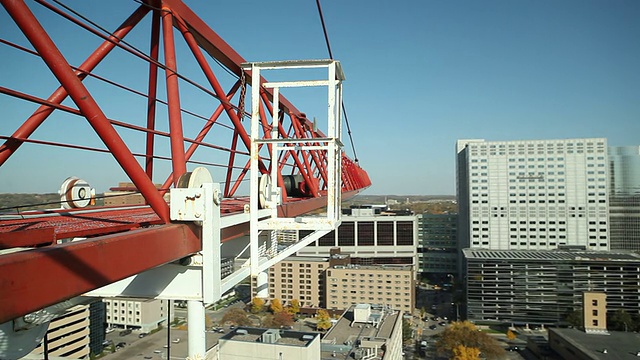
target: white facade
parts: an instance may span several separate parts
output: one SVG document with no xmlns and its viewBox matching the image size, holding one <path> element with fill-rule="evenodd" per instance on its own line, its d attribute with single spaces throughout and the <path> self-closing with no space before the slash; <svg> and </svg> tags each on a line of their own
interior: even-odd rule
<svg viewBox="0 0 640 360">
<path fill-rule="evenodd" d="M 146 332 L 156 329 L 159 324 L 168 320 L 170 310 L 166 300 L 131 298 L 107 298 L 103 299 L 106 305 L 106 320 L 109 327 L 119 327 L 140 329 L 141 331 Z"/>
<path fill-rule="evenodd" d="M 495 250 L 532 250 L 555 249 L 561 246 L 584 246 L 590 250 L 609 250 L 608 168 L 607 141 L 603 138 L 585 139 L 510 141 L 459 140 L 456 146 L 457 156 L 459 219 L 458 233 L 461 248 L 479 248 Z"/>
<path fill-rule="evenodd" d="M 342 254 L 349 254 L 354 261 L 360 261 L 357 259 L 382 259 L 378 262 L 372 260 L 370 264 L 386 263 L 385 259 L 390 262 L 417 265 L 418 219 L 416 215 L 403 215 L 399 216 L 389 215 L 374 215 L 370 210 L 369 213 L 363 212 L 356 212 L 357 215 L 343 215 L 341 224 L 337 230 L 332 231 L 315 242 L 296 252 L 298 256 L 329 256 L 331 248 L 340 247 Z"/>
</svg>

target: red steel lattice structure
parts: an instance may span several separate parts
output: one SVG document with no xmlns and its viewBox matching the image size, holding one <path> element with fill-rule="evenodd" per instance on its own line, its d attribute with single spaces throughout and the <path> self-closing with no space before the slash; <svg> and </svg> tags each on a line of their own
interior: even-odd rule
<svg viewBox="0 0 640 360">
<path fill-rule="evenodd" d="M 32 213 L 26 217 L 0 217 L 0 250 L 22 247 L 22 251 L 0 254 L 0 323 L 143 271 L 184 257 L 201 249 L 199 227 L 169 222 L 169 208 L 162 195 L 186 173 L 188 164 L 221 165 L 192 159 L 197 150 L 207 149 L 226 154 L 222 214 L 240 213 L 249 200 L 239 195 L 239 189 L 249 170 L 250 138 L 243 120 L 245 85 L 251 83 L 251 73 L 241 71 L 241 64 L 246 61 L 180 0 L 145 0 L 113 33 L 105 33 L 76 13 L 43 0 L 35 0 L 38 4 L 101 39 L 101 44 L 79 65 L 70 64 L 29 6 L 21 0 L 0 0 L 5 10 L 14 21 L 32 48 L 4 39 L 0 28 L 0 45 L 41 58 L 60 85 L 47 99 L 0 84 L 0 93 L 7 97 L 24 100 L 38 107 L 17 129 L 1 129 L 0 173 L 4 164 L 18 157 L 23 144 L 48 145 L 111 154 L 149 205 L 133 208 L 97 208 L 73 210 L 54 210 Z M 285 189 L 283 176 L 296 175 L 302 178 L 301 190 L 292 195 L 283 190 L 280 214 L 291 217 L 322 207 L 326 191 L 326 155 L 316 150 L 292 150 L 281 157 L 278 164 L 270 164 L 266 155 L 260 155 L 260 173 L 268 173 L 271 166 L 279 166 L 277 184 Z M 145 98 L 145 125 L 109 118 L 92 90 L 84 84 L 89 77 Z M 102 146 L 94 147 L 72 143 L 73 137 L 66 143 L 34 139 L 35 131 L 52 116 L 61 112 L 85 118 L 102 142 Z M 147 63 L 146 93 L 119 84 L 94 72 L 97 66 L 107 59 L 116 49 Z M 324 137 L 290 101 L 280 97 L 279 133 L 281 137 L 299 139 L 307 144 Z M 371 184 L 366 172 L 356 163 L 343 154 L 341 187 L 344 197 L 352 196 Z M 183 84 L 194 86 L 207 95 L 215 109 L 210 116 L 198 116 L 181 106 Z M 197 84 L 178 72 L 177 41 L 184 45 L 204 76 L 206 86 Z M 125 43 L 124 38 L 148 16 L 152 19 L 147 30 L 150 51 L 145 53 Z M 260 112 L 264 139 L 270 136 L 271 93 L 262 88 Z M 144 153 L 135 153 L 117 129 L 136 131 L 145 135 Z M 171 172 L 160 189 L 153 183 L 154 161 L 171 161 Z M 206 121 L 194 138 L 184 137 L 184 116 L 194 116 Z M 236 77 L 227 91 L 209 63 L 211 59 Z M 229 147 L 221 145 L 224 141 L 212 142 L 214 125 L 232 131 Z M 222 233 L 223 241 L 245 234 L 246 228 L 239 226 L 227 229 Z M 168 132 L 156 128 L 163 118 L 157 108 L 160 104 L 167 107 Z M 170 155 L 158 155 L 156 141 L 160 138 L 169 140 Z M 88 240 L 59 244 L 57 240 L 82 236 Z M 161 71 L 165 74 L 164 100 L 159 95 Z M 229 125 L 221 126 L 223 112 Z M 63 104 L 68 97 L 76 107 Z"/>
</svg>

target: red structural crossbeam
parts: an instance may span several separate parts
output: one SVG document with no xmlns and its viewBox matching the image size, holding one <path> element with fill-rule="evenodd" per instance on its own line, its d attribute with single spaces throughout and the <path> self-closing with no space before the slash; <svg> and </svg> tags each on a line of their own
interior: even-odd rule
<svg viewBox="0 0 640 360">
<path fill-rule="evenodd" d="M 30 107 L 31 114 L 18 126 L 9 133 L 0 133 L 0 174 L 5 163 L 20 160 L 20 148 L 30 146 L 61 146 L 70 150 L 111 154 L 115 163 L 143 196 L 148 206 L 135 209 L 117 209 L 52 211 L 23 219 L 0 218 L 0 251 L 20 247 L 30 249 L 0 255 L 0 323 L 95 288 L 199 251 L 201 247 L 197 228 L 170 223 L 168 205 L 163 198 L 168 188 L 195 164 L 225 170 L 222 178 L 225 198 L 222 207 L 223 215 L 241 212 L 249 200 L 239 192 L 248 179 L 250 139 L 244 98 L 251 80 L 251 71 L 243 73 L 240 65 L 246 61 L 180 0 L 144 0 L 108 35 L 75 13 L 43 0 L 35 0 L 47 10 L 98 39 L 93 51 L 79 64 L 71 64 L 61 49 L 66 48 L 55 42 L 23 0 L 0 0 L 1 4 L 23 34 L 25 41 L 22 45 L 4 39 L 3 27 L 0 31 L 0 46 L 6 46 L 23 56 L 38 57 L 58 82 L 45 99 L 40 92 L 27 93 L 22 87 L 12 87 L 0 81 L 0 94 Z M 284 188 L 284 175 L 300 175 L 304 181 L 296 195 L 283 192 L 282 216 L 296 216 L 324 206 L 327 187 L 327 154 L 318 150 L 286 152 L 275 165 L 270 163 L 271 145 L 260 147 L 259 170 L 267 174 L 274 165 L 279 170 L 276 182 Z M 278 121 L 279 137 L 299 139 L 301 145 L 316 144 L 314 138 L 324 137 L 286 97 L 280 96 L 279 118 L 273 119 L 271 90 L 263 89 L 260 98 L 261 136 L 269 139 L 273 122 Z M 41 125 L 62 113 L 88 123 L 100 140 L 98 145 L 75 144 L 72 130 L 68 140 L 58 142 L 35 137 Z M 144 98 L 144 125 L 130 123 L 112 115 L 93 85 L 97 82 L 135 99 Z M 120 84 L 107 74 L 94 73 L 100 64 L 110 61 L 117 54 L 145 62 L 146 83 L 134 86 Z M 342 153 L 342 189 L 344 198 L 354 195 L 371 184 L 367 173 L 356 163 Z M 185 87 L 203 97 L 211 112 L 202 114 L 186 108 Z M 124 41 L 134 28 L 140 34 L 148 33 L 148 52 L 133 47 Z M 142 134 L 144 152 L 137 153 L 131 150 L 140 146 L 126 142 L 121 129 Z M 179 59 L 190 57 L 189 67 L 197 66 L 202 78 L 194 79 L 183 75 Z M 227 241 L 245 233 L 246 225 L 223 229 L 223 239 Z M 169 174 L 157 174 L 156 161 L 167 161 L 171 164 Z M 156 140 L 169 138 L 169 153 L 160 151 Z M 195 120 L 203 122 L 196 133 L 187 133 L 187 125 Z M 159 188 L 151 180 L 159 176 L 167 181 Z M 80 241 L 58 244 L 58 239 L 88 238 Z M 129 63 L 118 58 L 117 66 L 126 67 Z M 238 77 L 228 81 L 228 72 Z M 151 17 L 150 23 L 143 22 L 144 17 Z"/>
</svg>

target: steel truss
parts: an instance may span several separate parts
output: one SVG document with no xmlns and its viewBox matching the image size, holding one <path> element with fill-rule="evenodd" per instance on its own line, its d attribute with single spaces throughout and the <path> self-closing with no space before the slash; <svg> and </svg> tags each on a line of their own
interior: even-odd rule
<svg viewBox="0 0 640 360">
<path fill-rule="evenodd" d="M 326 150 L 311 146 L 328 138 L 283 95 L 275 96 L 262 77 L 253 80 L 251 69 L 241 68 L 247 62 L 180 0 L 145 0 L 110 34 L 76 13 L 43 0 L 34 0 L 40 6 L 101 40 L 80 65 L 70 64 L 59 43 L 55 42 L 30 7 L 20 0 L 0 0 L 2 5 L 32 47 L 7 40 L 0 29 L 0 46 L 7 46 L 25 56 L 38 56 L 60 84 L 47 98 L 0 84 L 0 92 L 7 98 L 36 104 L 32 114 L 11 133 L 0 133 L 0 171 L 7 161 L 20 161 L 20 147 L 45 145 L 96 153 L 110 153 L 119 167 L 144 197 L 148 205 L 134 209 L 123 208 L 92 212 L 78 210 L 41 212 L 24 216 L 0 218 L 0 271 L 0 324 L 72 297 L 204 250 L 202 229 L 190 223 L 172 222 L 169 206 L 163 197 L 170 187 L 178 187 L 178 180 L 195 164 L 223 170 L 219 210 L 223 220 L 225 215 L 241 219 L 250 201 L 240 193 L 251 168 L 252 135 L 264 140 L 272 139 L 274 128 L 280 138 L 300 142 L 277 157 L 271 157 L 272 145 L 267 141 L 259 145 L 256 162 L 259 174 L 276 173 L 274 182 L 281 190 L 277 213 L 283 217 L 294 217 L 326 205 L 332 168 L 327 162 Z M 73 133 L 66 142 L 36 139 L 36 130 L 60 114 L 67 114 L 85 119 L 101 141 L 95 146 L 74 143 Z M 120 83 L 96 71 L 96 67 L 114 56 L 114 52 L 145 64 L 147 75 L 143 91 Z M 117 119 L 110 115 L 109 101 L 90 85 L 97 83 L 143 100 L 144 124 Z M 371 184 L 367 173 L 341 151 L 337 157 L 343 171 L 337 181 L 342 197 L 351 197 Z M 259 85 L 257 104 L 260 121 L 258 134 L 251 134 L 246 124 L 245 95 L 250 84 Z M 211 115 L 203 116 L 182 106 L 188 98 L 185 88 L 207 97 Z M 219 228 L 220 242 L 229 241 L 247 233 L 249 217 L 243 222 L 230 221 L 229 226 Z M 202 84 L 181 73 L 178 60 L 188 55 L 197 64 L 204 80 Z M 126 42 L 127 36 L 134 30 L 148 33 L 149 52 L 142 51 Z M 134 152 L 135 146 L 122 134 L 126 131 L 138 132 L 144 139 L 144 152 Z M 170 174 L 159 174 L 154 165 L 163 160 L 170 161 Z M 195 120 L 204 121 L 197 131 L 187 133 L 186 122 Z M 303 179 L 292 188 L 285 186 L 285 175 Z M 168 153 L 160 153 L 158 139 L 169 142 Z M 78 236 L 84 240 L 61 244 L 59 240 Z M 164 183 L 158 188 L 152 179 L 163 175 Z M 149 28 L 142 29 L 145 17 L 151 17 Z M 118 66 L 125 67 L 129 63 L 118 58 Z M 207 291 L 213 296 L 224 289 Z M 158 78 L 164 72 L 164 88 Z M 176 55 L 186 47 L 187 54 Z M 164 120 L 169 130 L 162 130 Z M 166 115 L 158 110 L 166 107 Z"/>
</svg>

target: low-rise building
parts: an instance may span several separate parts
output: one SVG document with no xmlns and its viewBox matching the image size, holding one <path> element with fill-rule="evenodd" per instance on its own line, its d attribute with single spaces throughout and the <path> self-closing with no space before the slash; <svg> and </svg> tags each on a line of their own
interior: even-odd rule
<svg viewBox="0 0 640 360">
<path fill-rule="evenodd" d="M 414 270 L 412 265 L 381 265 L 373 266 L 348 264 L 349 265 L 335 265 L 326 271 L 326 309 L 347 309 L 356 304 L 364 303 L 384 305 L 388 308 L 410 314 L 414 310 L 415 298 Z"/>
<path fill-rule="evenodd" d="M 329 359 L 338 357 L 344 359 L 349 358 L 379 360 L 399 360 L 403 358 L 402 352 L 402 312 L 391 309 L 385 306 L 366 304 L 359 304 L 349 307 L 322 339 L 322 359 Z"/>
<path fill-rule="evenodd" d="M 360 265 L 352 264 L 348 254 L 342 254 L 339 249 L 333 248 L 330 257 L 303 257 L 295 256 L 289 257 L 271 267 L 269 271 L 269 300 L 278 299 L 285 305 L 296 299 L 302 308 L 312 309 L 323 308 L 330 310 L 345 310 L 355 304 L 364 303 L 382 304 L 399 311 L 410 313 L 414 309 L 415 298 L 414 269 L 412 265 Z"/>
<path fill-rule="evenodd" d="M 146 332 L 156 329 L 159 324 L 163 323 L 167 324 L 170 320 L 171 308 L 169 310 L 168 301 L 155 299 L 131 298 L 107 298 L 103 299 L 106 305 L 106 320 L 109 327 L 134 328 Z"/>
<path fill-rule="evenodd" d="M 236 360 L 253 359 L 257 360 L 266 359 L 299 359 L 320 360 L 321 353 L 320 334 L 311 332 L 304 332 L 284 330 L 240 327 L 219 338 L 217 355 L 219 359 L 228 360 Z"/>
</svg>

